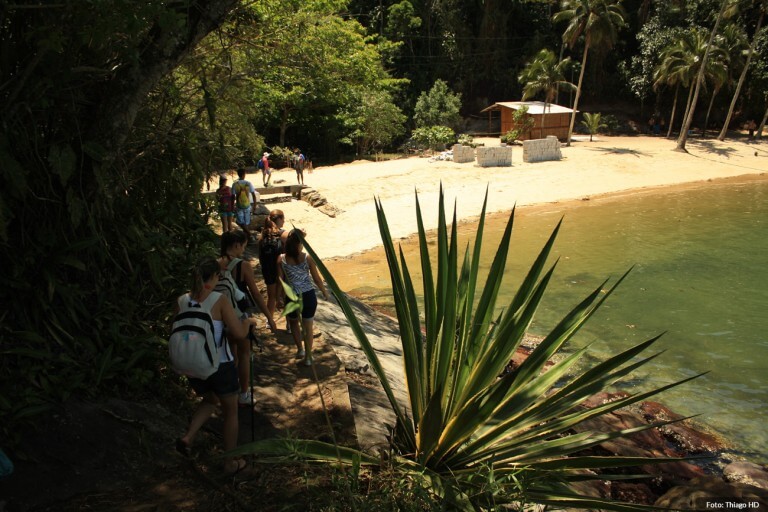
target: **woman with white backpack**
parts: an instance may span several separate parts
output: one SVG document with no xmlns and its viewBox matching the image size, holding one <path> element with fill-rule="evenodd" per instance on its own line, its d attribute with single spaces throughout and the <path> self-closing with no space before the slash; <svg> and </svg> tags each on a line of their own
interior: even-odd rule
<svg viewBox="0 0 768 512">
<path fill-rule="evenodd" d="M 244 232 L 239 230 L 234 230 L 222 234 L 221 240 L 220 255 L 218 259 L 223 278 L 217 286 L 218 290 L 224 292 L 232 301 L 234 309 L 255 328 L 257 324 L 255 318 L 250 317 L 247 310 L 251 307 L 251 298 L 266 317 L 268 326 L 272 332 L 276 332 L 276 325 L 256 284 L 253 268 L 243 257 L 249 239 Z M 256 340 L 250 329 L 245 337 L 239 338 L 226 333 L 228 338 L 234 337 L 238 348 L 238 373 L 240 384 L 240 395 L 238 399 L 239 406 L 245 407 L 253 405 L 249 381 L 251 367 L 250 362 L 251 342 Z"/>
<path fill-rule="evenodd" d="M 239 385 L 236 366 L 237 359 L 234 341 L 227 342 L 223 335 L 225 327 L 234 339 L 247 337 L 250 323 L 238 317 L 228 298 L 214 290 L 219 280 L 220 268 L 218 261 L 212 257 L 200 261 L 193 270 L 191 290 L 177 299 L 174 317 L 173 331 L 169 344 L 172 365 L 177 372 L 188 375 L 188 381 L 195 393 L 202 397 L 202 401 L 193 414 L 186 433 L 176 440 L 176 450 L 189 457 L 191 444 L 199 430 L 221 404 L 223 418 L 223 447 L 225 451 L 233 450 L 237 446 L 238 432 L 238 397 Z M 194 340 L 200 329 L 194 322 L 201 322 L 205 327 L 202 337 L 215 343 L 216 353 L 212 360 L 211 374 L 205 377 L 184 367 L 189 362 L 178 354 L 184 352 L 184 341 Z M 233 474 L 245 469 L 247 465 L 244 459 L 226 458 L 224 462 L 224 473 Z"/>
</svg>

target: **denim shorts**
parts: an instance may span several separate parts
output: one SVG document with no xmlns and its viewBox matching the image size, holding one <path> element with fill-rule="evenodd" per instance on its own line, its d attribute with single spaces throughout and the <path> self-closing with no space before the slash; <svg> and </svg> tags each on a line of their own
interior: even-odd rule
<svg viewBox="0 0 768 512">
<path fill-rule="evenodd" d="M 190 385 L 197 395 L 203 396 L 211 392 L 220 397 L 233 394 L 240 390 L 237 372 L 234 361 L 224 363 L 220 363 L 218 370 L 206 379 L 189 378 Z"/>
<path fill-rule="evenodd" d="M 251 221 L 251 209 L 250 207 L 246 209 L 241 208 L 237 208 L 236 217 L 236 223 L 239 225 L 249 226 Z"/>
<path fill-rule="evenodd" d="M 303 307 L 301 314 L 303 320 L 308 320 L 313 319 L 315 315 L 317 307 L 317 299 L 315 290 L 313 289 L 302 293 Z M 298 319 L 298 311 L 295 311 L 285 316 L 292 319 Z"/>
</svg>

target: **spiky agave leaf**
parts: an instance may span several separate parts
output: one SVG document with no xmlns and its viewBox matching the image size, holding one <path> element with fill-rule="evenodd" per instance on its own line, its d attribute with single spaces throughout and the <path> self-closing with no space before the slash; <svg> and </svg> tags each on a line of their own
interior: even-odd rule
<svg viewBox="0 0 768 512">
<path fill-rule="evenodd" d="M 399 430 L 393 438 L 396 464 L 404 471 L 426 475 L 441 495 L 450 496 L 457 508 L 481 508 L 490 503 L 519 503 L 523 500 L 552 504 L 620 510 L 645 508 L 579 496 L 568 484 L 589 478 L 585 470 L 634 466 L 680 459 L 608 457 L 568 457 L 606 441 L 670 423 L 664 422 L 607 433 L 586 431 L 574 435 L 572 427 L 698 377 L 683 380 L 589 409 L 581 405 L 584 401 L 659 355 L 637 358 L 659 338 L 654 337 L 573 376 L 572 372 L 587 346 L 548 368 L 544 367 L 595 312 L 627 275 L 623 275 L 606 293 L 603 282 L 557 324 L 516 371 L 499 376 L 521 342 L 539 305 L 556 265 L 544 270 L 561 224 L 555 227 L 509 305 L 497 314 L 497 298 L 508 255 L 514 218 L 513 209 L 478 299 L 474 297 L 479 280 L 479 260 L 486 203 L 477 230 L 473 251 L 459 258 L 455 210 L 449 234 L 441 186 L 438 217 L 436 267 L 431 262 L 418 196 L 416 201 L 424 302 L 422 317 L 409 269 L 402 253 L 396 252 L 380 200 L 375 201 L 378 223 L 388 264 L 403 352 L 404 375 L 409 396 L 407 405 L 398 403 L 374 349 L 334 279 L 308 242 L 304 243 L 343 310 L 385 392 L 396 415 Z M 327 459 L 328 447 L 302 445 L 306 456 Z"/>
</svg>

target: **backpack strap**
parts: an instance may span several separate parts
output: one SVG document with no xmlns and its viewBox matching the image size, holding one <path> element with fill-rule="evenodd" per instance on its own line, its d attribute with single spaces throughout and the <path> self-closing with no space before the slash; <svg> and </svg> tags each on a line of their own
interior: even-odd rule
<svg viewBox="0 0 768 512">
<path fill-rule="evenodd" d="M 239 309 L 236 297 L 236 292 L 237 286 L 228 270 L 223 273 L 224 274 L 219 280 L 214 289 L 218 293 L 227 296 L 238 318 L 242 316 L 243 312 Z"/>
<path fill-rule="evenodd" d="M 236 284 L 237 284 L 241 281 L 242 273 L 242 268 L 241 266 L 244 261 L 240 258 L 234 258 L 227 264 L 227 270 L 231 273 Z"/>
</svg>

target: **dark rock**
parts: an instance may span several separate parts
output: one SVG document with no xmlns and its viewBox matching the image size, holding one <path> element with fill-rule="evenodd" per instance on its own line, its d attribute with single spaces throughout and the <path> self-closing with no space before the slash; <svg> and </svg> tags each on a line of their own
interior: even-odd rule
<svg viewBox="0 0 768 512">
<path fill-rule="evenodd" d="M 611 489 L 611 497 L 616 500 L 634 504 L 651 505 L 657 500 L 658 496 L 650 489 L 648 485 L 641 483 L 619 482 L 613 482 Z"/>
<path fill-rule="evenodd" d="M 652 428 L 635 433 L 630 436 L 608 440 L 600 444 L 601 448 L 615 455 L 635 457 L 682 457 L 686 454 L 672 447 L 657 429 Z M 639 414 L 622 409 L 581 423 L 573 429 L 578 432 L 588 431 L 606 433 L 641 427 L 647 424 Z M 660 464 L 647 464 L 639 467 L 645 473 L 656 476 L 660 476 L 673 482 L 683 479 L 687 480 L 704 475 L 703 469 L 682 460 Z"/>
<path fill-rule="evenodd" d="M 749 462 L 734 462 L 725 467 L 723 472 L 726 480 L 730 482 L 746 484 L 768 490 L 768 472 L 765 467 Z"/>
<path fill-rule="evenodd" d="M 657 500 L 654 505 L 658 507 L 681 510 L 714 510 L 718 509 L 727 510 L 764 510 L 768 505 L 768 491 L 750 485 L 729 483 L 719 478 L 711 476 L 703 476 L 671 489 Z M 732 504 L 745 503 L 744 507 L 729 505 L 725 502 Z M 746 503 L 757 503 L 758 507 L 748 507 Z"/>
<path fill-rule="evenodd" d="M 591 408 L 611 402 L 629 397 L 631 394 L 624 392 L 609 393 L 607 392 L 601 392 L 594 395 L 583 402 L 582 401 L 582 405 L 586 407 Z"/>
<path fill-rule="evenodd" d="M 663 426 L 661 430 L 664 435 L 688 454 L 712 453 L 719 452 L 726 448 L 725 443 L 715 436 L 700 429 L 692 427 L 690 423 L 686 421 L 679 422 Z M 639 406 L 646 420 L 650 423 L 674 420 L 680 420 L 684 417 L 675 413 L 665 406 L 657 402 L 644 402 Z"/>
</svg>

